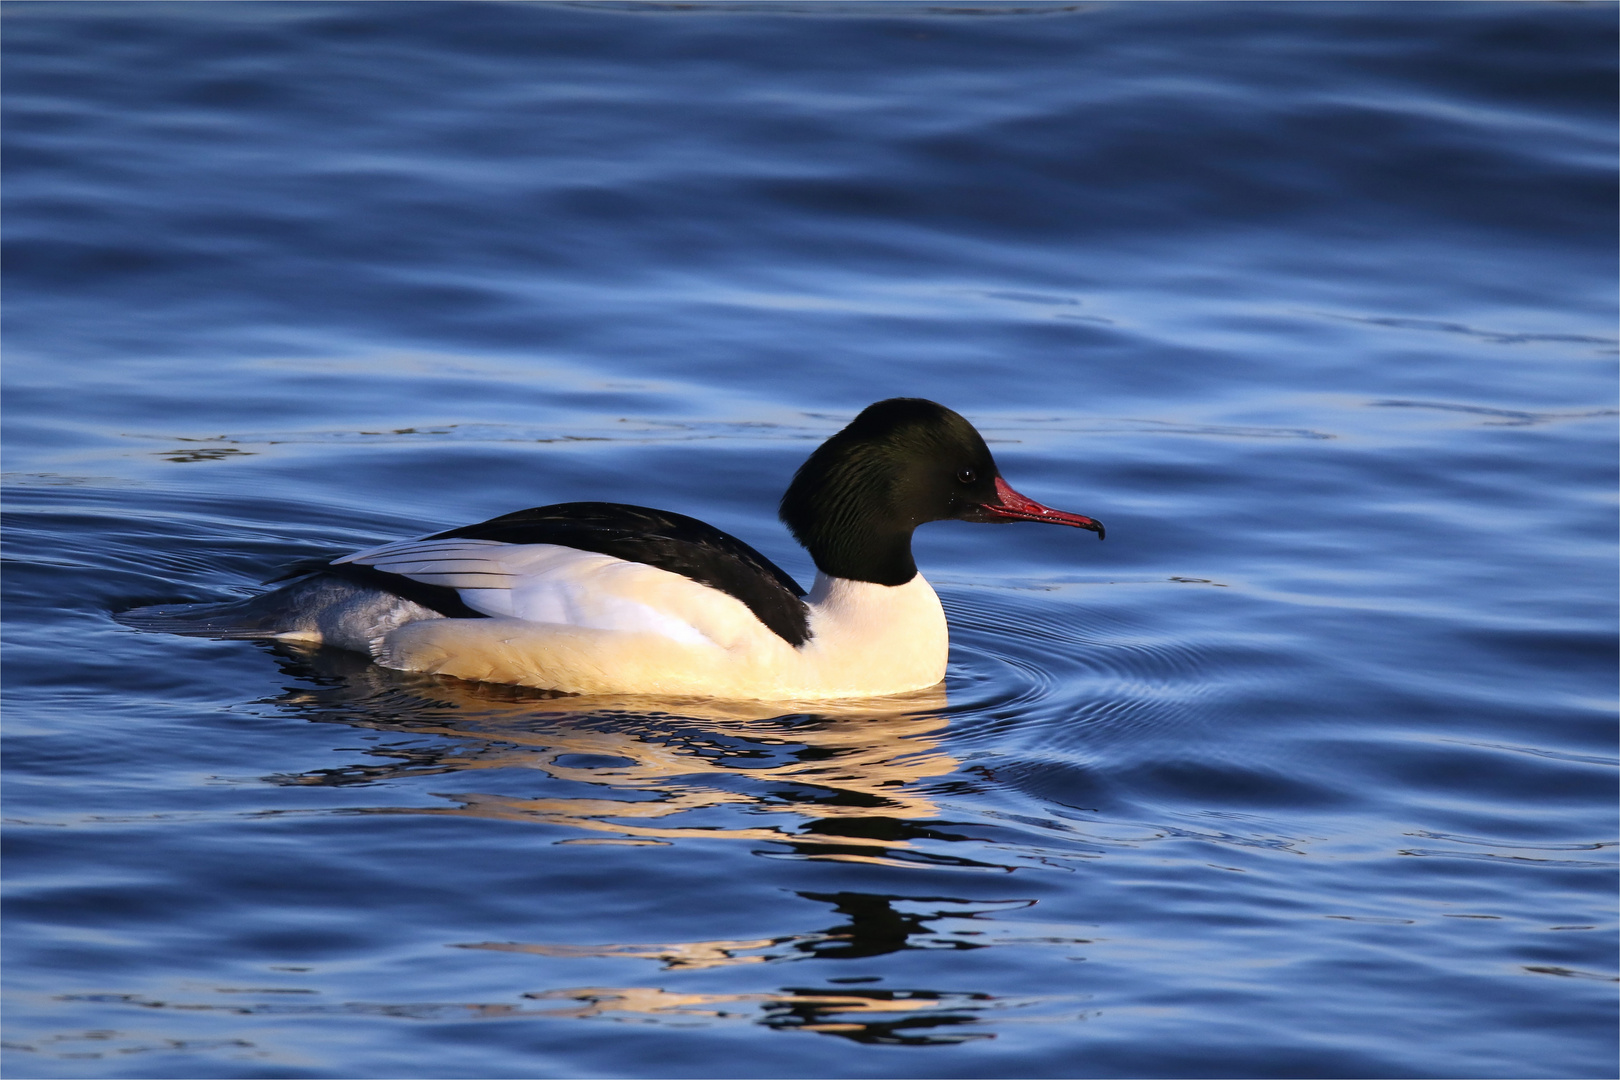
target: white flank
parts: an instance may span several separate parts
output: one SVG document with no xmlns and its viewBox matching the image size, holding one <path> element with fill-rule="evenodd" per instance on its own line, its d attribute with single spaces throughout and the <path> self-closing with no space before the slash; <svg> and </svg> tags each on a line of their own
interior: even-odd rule
<svg viewBox="0 0 1620 1080">
<path fill-rule="evenodd" d="M 855 697 L 905 692 L 933 686 L 943 678 L 948 648 L 946 621 L 936 595 L 920 574 L 904 585 L 892 587 L 818 576 L 808 602 L 811 638 L 796 649 L 762 624 L 743 603 L 728 594 L 659 568 L 557 545 L 517 545 L 483 540 L 447 539 L 391 543 L 335 561 L 370 566 L 432 585 L 452 588 L 485 619 L 420 619 L 370 638 L 370 651 L 382 666 L 581 693 L 642 693 L 766 699 Z"/>
</svg>

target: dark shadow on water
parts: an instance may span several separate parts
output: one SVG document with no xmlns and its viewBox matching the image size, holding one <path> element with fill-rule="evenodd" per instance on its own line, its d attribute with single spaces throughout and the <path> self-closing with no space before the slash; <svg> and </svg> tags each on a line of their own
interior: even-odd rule
<svg viewBox="0 0 1620 1080">
<path fill-rule="evenodd" d="M 302 1016 L 361 1017 L 455 1023 L 471 1020 L 614 1020 L 688 1028 L 730 1023 L 752 1023 L 774 1030 L 829 1035 L 869 1045 L 936 1046 L 996 1038 L 994 1031 L 961 1029 L 985 1022 L 994 1012 L 1044 1003 L 1039 999 L 1013 999 L 986 993 L 919 989 L 863 989 L 795 987 L 756 993 L 680 993 L 653 987 L 575 987 L 522 994 L 528 1005 L 485 1003 L 398 1003 L 349 1002 L 329 1004 L 253 1000 L 222 1002 L 159 999 L 135 994 L 68 994 L 55 1000 L 187 1012 L 215 1012 L 271 1019 Z"/>
<path fill-rule="evenodd" d="M 822 893 L 802 891 L 795 894 L 808 901 L 829 904 L 844 921 L 817 931 L 750 940 L 724 940 L 666 943 L 602 944 L 483 942 L 456 944 L 457 948 L 568 958 L 634 958 L 660 961 L 664 970 L 698 970 L 768 963 L 863 960 L 907 950 L 972 950 L 998 943 L 987 931 L 996 914 L 1034 906 L 1034 899 L 977 900 L 954 897 L 885 895 L 854 892 Z M 948 929 L 954 925 L 983 923 L 988 929 Z M 1076 938 L 1064 944 L 1086 944 Z M 962 940 L 969 936 L 986 940 Z"/>
<path fill-rule="evenodd" d="M 983 1024 L 1009 1008 L 1050 1021 L 1073 1009 L 1076 995 L 1008 997 L 987 992 L 851 985 L 883 981 L 879 976 L 826 977 L 827 986 L 786 986 L 773 991 L 701 992 L 655 985 L 566 987 L 523 993 L 524 1004 L 457 1002 L 317 1002 L 299 996 L 316 992 L 297 988 L 255 989 L 217 988 L 213 993 L 230 996 L 213 1001 L 194 991 L 181 1001 L 133 994 L 74 994 L 58 1000 L 264 1017 L 349 1015 L 424 1021 L 557 1019 L 625 1021 L 681 1027 L 750 1022 L 776 1031 L 816 1033 L 872 1045 L 933 1046 L 996 1038 Z M 970 900 L 947 897 L 904 897 L 845 892 L 826 894 L 800 891 L 800 898 L 830 905 L 845 920 L 822 931 L 756 940 L 594 945 L 500 942 L 460 943 L 457 948 L 566 959 L 640 959 L 660 961 L 663 972 L 677 972 L 812 960 L 863 960 L 911 949 L 979 949 L 994 942 L 963 942 L 958 935 L 982 931 L 948 931 L 929 925 L 936 921 L 988 920 L 998 912 L 1028 908 L 1034 900 Z"/>
</svg>

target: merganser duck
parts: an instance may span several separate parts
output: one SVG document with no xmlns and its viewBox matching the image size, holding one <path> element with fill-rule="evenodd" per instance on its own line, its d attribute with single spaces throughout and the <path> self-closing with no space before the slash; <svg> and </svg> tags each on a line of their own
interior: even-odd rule
<svg viewBox="0 0 1620 1080">
<path fill-rule="evenodd" d="M 898 694 L 934 686 L 945 676 L 949 637 L 941 603 L 912 560 L 911 534 L 922 523 L 949 519 L 990 523 L 1032 521 L 1072 526 L 1105 535 L 1100 521 L 1043 506 L 1014 491 L 1002 478 L 982 436 L 958 413 L 929 400 L 900 398 L 874 403 L 811 454 L 795 475 L 780 503 L 779 515 L 819 571 L 808 595 L 789 575 L 746 543 L 691 517 L 637 506 L 597 502 L 566 503 L 519 511 L 483 522 L 330 559 L 305 560 L 271 581 L 289 581 L 270 593 L 231 603 L 137 608 L 116 617 L 131 628 L 217 638 L 276 639 L 338 647 L 369 655 L 382 667 L 581 694 L 623 694 L 769 700 L 810 700 Z"/>
</svg>

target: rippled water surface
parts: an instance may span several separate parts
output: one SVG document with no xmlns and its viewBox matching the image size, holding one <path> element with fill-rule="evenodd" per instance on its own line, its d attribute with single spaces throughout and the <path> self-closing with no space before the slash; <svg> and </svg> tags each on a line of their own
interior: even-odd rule
<svg viewBox="0 0 1620 1080">
<path fill-rule="evenodd" d="M 14 1077 L 1021 1076 L 1603 1077 L 1616 1070 L 1616 366 L 1615 5 L 833 5 L 13 4 L 5 8 L 5 718 L 7 1074 Z M 1069 530 L 928 525 L 916 548 L 953 621 L 950 676 L 938 692 L 807 710 L 720 702 L 574 699 L 382 671 L 349 654 L 131 633 L 109 614 L 142 603 L 240 597 L 283 564 L 573 498 L 651 504 L 714 521 L 808 581 L 811 567 L 774 519 L 774 501 L 807 451 L 874 399 L 931 396 L 971 417 L 1020 491 L 1108 523 L 1107 543 Z"/>
</svg>

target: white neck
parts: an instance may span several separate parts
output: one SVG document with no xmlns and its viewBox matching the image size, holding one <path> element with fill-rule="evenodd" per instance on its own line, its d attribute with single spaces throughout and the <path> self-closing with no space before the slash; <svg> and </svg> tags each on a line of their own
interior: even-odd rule
<svg viewBox="0 0 1620 1080">
<path fill-rule="evenodd" d="M 938 597 L 920 573 L 901 586 L 888 586 L 833 577 L 819 572 L 809 596 L 811 639 L 798 650 L 832 683 L 849 686 L 852 692 L 873 692 L 869 688 L 883 685 L 885 693 L 933 686 L 944 677 L 948 650 L 948 629 Z"/>
</svg>

